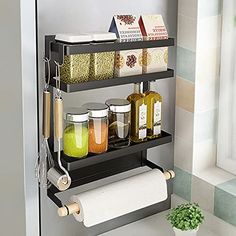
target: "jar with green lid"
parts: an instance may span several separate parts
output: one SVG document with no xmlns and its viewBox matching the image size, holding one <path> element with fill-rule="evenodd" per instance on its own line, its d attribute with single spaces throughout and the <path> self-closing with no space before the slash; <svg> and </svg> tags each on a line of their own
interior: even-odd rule
<svg viewBox="0 0 236 236">
<path fill-rule="evenodd" d="M 87 156 L 88 152 L 88 113 L 86 109 L 82 108 L 69 108 L 64 114 L 64 121 L 65 125 L 63 138 L 64 144 L 64 151 L 65 155 L 76 158 L 82 158 Z"/>
<path fill-rule="evenodd" d="M 110 99 L 106 101 L 106 105 L 108 105 L 109 109 L 109 147 L 114 148 L 121 148 L 126 147 L 130 145 L 130 125 L 131 109 L 131 105 L 129 101 L 125 99 Z"/>
</svg>

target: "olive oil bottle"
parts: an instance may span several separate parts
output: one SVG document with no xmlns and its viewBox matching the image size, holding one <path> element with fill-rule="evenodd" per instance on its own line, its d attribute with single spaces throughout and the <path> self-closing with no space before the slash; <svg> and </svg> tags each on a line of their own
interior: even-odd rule
<svg viewBox="0 0 236 236">
<path fill-rule="evenodd" d="M 145 95 L 143 93 L 143 83 L 136 83 L 138 84 L 134 84 L 134 90 L 133 94 L 129 95 L 127 99 L 131 104 L 131 133 L 130 135 L 131 141 L 136 142 L 141 142 L 146 140 L 147 138 L 147 104 L 145 99 Z"/>
<path fill-rule="evenodd" d="M 161 134 L 161 115 L 162 101 L 162 97 L 159 93 L 155 92 L 154 83 L 156 81 L 151 81 L 150 83 L 150 87 L 149 91 L 145 92 L 145 98 L 147 106 L 147 137 L 150 138 L 150 139 L 159 137 Z"/>
</svg>

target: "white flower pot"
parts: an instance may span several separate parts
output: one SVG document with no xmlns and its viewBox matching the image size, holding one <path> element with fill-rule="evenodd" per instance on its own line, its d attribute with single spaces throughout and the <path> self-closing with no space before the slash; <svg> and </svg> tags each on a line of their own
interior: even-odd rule
<svg viewBox="0 0 236 236">
<path fill-rule="evenodd" d="M 197 236 L 197 233 L 199 229 L 199 226 L 197 229 L 193 230 L 183 231 L 174 227 L 173 226 L 174 233 L 175 231 L 175 236 Z"/>
</svg>

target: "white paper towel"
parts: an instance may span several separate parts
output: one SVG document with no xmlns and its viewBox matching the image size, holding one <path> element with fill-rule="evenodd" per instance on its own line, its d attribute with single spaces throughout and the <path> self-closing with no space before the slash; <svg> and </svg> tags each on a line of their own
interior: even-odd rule
<svg viewBox="0 0 236 236">
<path fill-rule="evenodd" d="M 73 214 L 77 221 L 84 222 L 85 227 L 90 227 L 95 225 L 115 218 L 140 209 L 154 204 L 158 203 L 167 199 L 167 185 L 165 177 L 161 171 L 155 168 L 154 170 L 137 175 L 120 181 L 85 192 L 71 197 L 72 202 L 78 203 L 80 207 L 80 214 Z"/>
</svg>

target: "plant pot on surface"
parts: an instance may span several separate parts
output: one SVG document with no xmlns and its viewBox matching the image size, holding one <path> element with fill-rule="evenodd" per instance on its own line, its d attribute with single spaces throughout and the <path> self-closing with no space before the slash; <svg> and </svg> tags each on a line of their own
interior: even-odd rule
<svg viewBox="0 0 236 236">
<path fill-rule="evenodd" d="M 197 236 L 197 233 L 199 229 L 199 226 L 197 229 L 191 230 L 183 231 L 174 227 L 173 226 L 174 233 L 175 231 L 175 236 Z"/>
<path fill-rule="evenodd" d="M 202 212 L 199 207 L 198 204 L 194 203 L 188 203 L 186 204 L 182 204 L 171 210 L 167 217 L 167 220 L 170 221 L 176 236 L 196 236 L 200 225 L 201 225 L 204 219 Z"/>
</svg>

